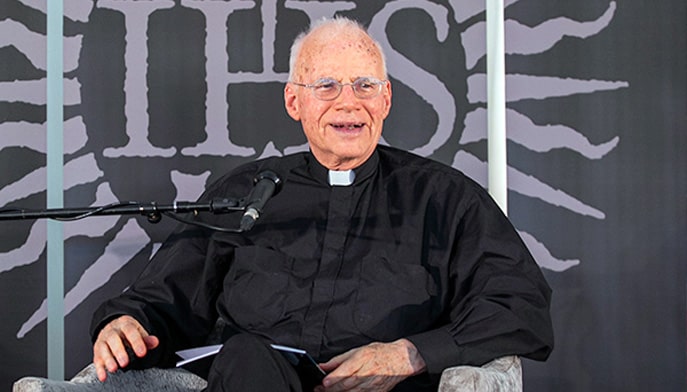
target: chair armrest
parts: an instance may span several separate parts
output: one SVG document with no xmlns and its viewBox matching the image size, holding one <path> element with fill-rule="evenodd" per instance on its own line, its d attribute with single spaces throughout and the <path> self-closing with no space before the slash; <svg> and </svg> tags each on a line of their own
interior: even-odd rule
<svg viewBox="0 0 687 392">
<path fill-rule="evenodd" d="M 439 389 L 439 392 L 522 392 L 522 370 L 520 358 L 516 356 L 508 356 L 496 359 L 480 367 L 472 366 L 458 366 L 445 369 L 442 373 Z"/>
<path fill-rule="evenodd" d="M 15 382 L 12 391 L 17 392 L 135 392 L 165 391 L 174 392 L 195 392 L 203 390 L 207 385 L 206 381 L 187 370 L 178 368 L 165 369 L 155 368 L 140 370 L 118 371 L 109 375 L 107 380 L 103 383 L 98 380 L 93 363 L 91 363 L 69 381 L 59 381 L 36 377 L 25 377 Z"/>
</svg>

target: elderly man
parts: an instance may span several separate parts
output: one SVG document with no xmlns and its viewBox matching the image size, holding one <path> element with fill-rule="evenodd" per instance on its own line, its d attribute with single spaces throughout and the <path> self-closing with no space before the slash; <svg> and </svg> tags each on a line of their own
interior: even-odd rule
<svg viewBox="0 0 687 392">
<path fill-rule="evenodd" d="M 553 339 L 549 311 L 550 290 L 539 269 L 512 226 L 481 187 L 450 167 L 393 148 L 378 146 L 384 120 L 390 112 L 392 92 L 381 49 L 359 24 L 344 18 L 319 21 L 296 40 L 291 50 L 290 78 L 284 89 L 285 109 L 294 120 L 301 122 L 310 147 L 310 152 L 252 162 L 236 169 L 208 188 L 201 199 L 232 195 L 239 197 L 250 192 L 255 174 L 267 169 L 278 172 L 284 185 L 264 208 L 264 214 L 251 231 L 240 233 L 221 232 L 186 224 L 172 234 L 130 290 L 100 306 L 93 319 L 94 363 L 101 381 L 110 372 L 125 366 L 164 366 L 173 363 L 175 350 L 202 343 L 219 316 L 225 321 L 224 344 L 208 372 L 208 390 L 268 391 L 316 389 L 320 391 L 435 391 L 443 368 L 461 364 L 479 365 L 500 356 L 515 354 L 542 360 L 550 354 Z M 328 374 L 321 383 L 305 379 L 270 343 L 298 347 L 310 353 Z M 208 225 L 230 227 L 237 225 L 232 215 L 200 216 L 196 219 Z"/>
</svg>

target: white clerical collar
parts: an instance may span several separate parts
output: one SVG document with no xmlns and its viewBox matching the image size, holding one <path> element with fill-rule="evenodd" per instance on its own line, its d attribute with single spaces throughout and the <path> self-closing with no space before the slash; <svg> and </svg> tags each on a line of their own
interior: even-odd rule
<svg viewBox="0 0 687 392">
<path fill-rule="evenodd" d="M 354 181 L 355 177 L 355 172 L 352 170 L 339 171 L 329 170 L 328 175 L 329 184 L 332 186 L 347 186 L 351 185 Z"/>
</svg>

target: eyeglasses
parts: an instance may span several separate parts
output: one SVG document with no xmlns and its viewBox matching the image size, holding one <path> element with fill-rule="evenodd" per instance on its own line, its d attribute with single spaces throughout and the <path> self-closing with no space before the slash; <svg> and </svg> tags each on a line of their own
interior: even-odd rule
<svg viewBox="0 0 687 392">
<path fill-rule="evenodd" d="M 321 78 L 311 84 L 306 84 L 290 82 L 295 85 L 311 89 L 315 97 L 321 100 L 329 101 L 338 98 L 342 91 L 344 86 L 351 86 L 355 96 L 361 99 L 369 99 L 379 95 L 387 81 L 369 77 L 361 77 L 350 83 L 341 83 L 331 78 Z"/>
</svg>

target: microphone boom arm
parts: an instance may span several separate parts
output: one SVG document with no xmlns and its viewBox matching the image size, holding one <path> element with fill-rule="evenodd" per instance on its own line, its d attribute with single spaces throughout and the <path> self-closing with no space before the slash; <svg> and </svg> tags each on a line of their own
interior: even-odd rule
<svg viewBox="0 0 687 392">
<path fill-rule="evenodd" d="M 163 205 L 153 202 L 146 204 L 135 202 L 116 203 L 105 206 L 98 207 L 53 209 L 39 210 L 27 210 L 23 209 L 15 210 L 0 210 L 0 221 L 7 220 L 38 219 L 46 218 L 65 221 L 76 220 L 91 216 L 114 215 L 125 215 L 138 214 L 147 216 L 149 221 L 153 223 L 159 222 L 163 213 L 184 213 L 191 212 L 195 214 L 208 211 L 217 214 L 245 210 L 245 207 L 240 200 L 224 198 L 217 198 L 205 203 L 185 202 L 175 202 L 171 204 Z"/>
</svg>

